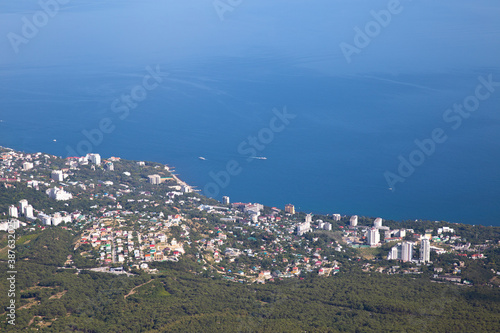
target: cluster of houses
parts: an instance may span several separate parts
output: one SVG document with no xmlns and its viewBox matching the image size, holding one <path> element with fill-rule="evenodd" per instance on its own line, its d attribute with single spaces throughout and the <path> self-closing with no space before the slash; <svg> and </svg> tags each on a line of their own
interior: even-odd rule
<svg viewBox="0 0 500 333">
<path fill-rule="evenodd" d="M 137 230 L 132 231 L 121 224 L 125 220 L 118 218 L 105 218 L 99 220 L 87 229 L 83 230 L 79 242 L 74 246 L 77 248 L 85 244 L 89 244 L 100 254 L 95 258 L 102 264 L 107 264 L 124 263 L 141 265 L 148 262 L 155 261 L 178 261 L 178 259 L 185 251 L 182 243 L 177 241 L 175 238 L 168 239 L 166 232 L 171 225 L 179 225 L 174 216 L 169 220 L 159 220 L 155 218 L 139 220 L 141 227 Z M 188 235 L 188 231 L 185 231 L 184 235 Z"/>
<path fill-rule="evenodd" d="M 248 281 L 264 283 L 276 279 L 288 278 L 300 276 L 302 272 L 315 272 L 319 275 L 328 276 L 338 273 L 340 264 L 330 256 L 323 255 L 323 250 L 311 245 L 319 238 L 313 238 L 311 242 L 301 236 L 314 230 L 332 230 L 331 223 L 316 220 L 314 226 L 312 220 L 312 214 L 307 214 L 304 221 L 297 221 L 292 214 L 284 212 L 273 206 L 267 214 L 262 214 L 263 205 L 256 203 L 229 203 L 229 198 L 225 197 L 225 205 L 221 206 L 200 205 L 198 209 L 205 212 L 219 215 L 221 224 L 208 231 L 209 237 L 196 241 L 199 247 L 201 262 L 206 263 L 227 278 L 240 281 L 243 277 Z M 230 265 L 240 256 L 251 258 L 247 265 Z M 271 261 L 271 266 L 281 267 L 272 269 L 264 268 L 260 263 L 266 260 Z M 344 251 L 341 245 L 331 242 L 328 246 L 338 251 Z M 259 247 L 252 247 L 251 243 L 259 240 L 264 244 Z M 261 232 L 269 237 L 261 238 Z"/>
<path fill-rule="evenodd" d="M 340 259 L 347 250 L 337 241 L 331 240 L 318 246 L 318 235 L 326 233 L 332 236 L 333 223 L 313 219 L 312 213 L 298 219 L 292 204 L 285 205 L 285 212 L 275 207 L 267 208 L 258 203 L 230 203 L 229 198 L 224 196 L 222 203 L 215 205 L 200 203 L 200 197 L 192 194 L 193 189 L 175 177 L 177 184 L 171 187 L 160 196 L 153 196 L 149 188 L 137 190 L 128 182 L 117 184 L 110 180 L 80 181 L 70 181 L 80 166 L 89 165 L 92 170 L 98 167 L 112 172 L 120 159 L 113 157 L 103 161 L 98 154 L 89 154 L 83 157 L 71 157 L 64 160 L 66 168 L 55 168 L 51 166 L 55 156 L 40 153 L 25 154 L 3 149 L 0 154 L 0 183 L 7 188 L 21 182 L 34 189 L 46 188 L 46 194 L 54 201 L 77 200 L 80 196 L 93 200 L 90 212 L 45 212 L 37 209 L 24 200 L 12 204 L 6 213 L 11 219 L 22 218 L 29 223 L 38 220 L 43 227 L 59 226 L 62 222 L 69 228 L 82 232 L 75 249 L 86 244 L 86 256 L 95 260 L 101 266 L 129 265 L 144 269 L 153 261 L 178 261 L 188 247 L 198 252 L 195 258 L 205 271 L 217 272 L 229 280 L 263 283 L 277 279 L 300 277 L 305 272 L 326 276 L 336 275 L 341 269 Z M 464 243 L 451 227 L 441 227 L 436 230 L 426 230 L 424 234 L 417 234 L 411 229 L 391 229 L 383 224 L 383 220 L 377 217 L 370 226 L 358 225 L 358 218 L 355 214 L 349 220 L 349 225 L 342 228 L 342 243 L 354 248 L 375 248 L 386 242 L 395 242 L 386 259 L 429 264 L 431 250 L 440 253 L 446 252 L 440 245 L 447 244 L 460 255 L 482 260 L 481 248 Z M 161 177 L 158 172 L 147 177 L 148 186 L 159 186 L 172 177 Z M 197 211 L 199 217 L 188 218 L 184 208 Z M 393 266 L 383 271 L 392 274 L 398 271 L 399 266 Z M 418 267 L 406 268 L 407 273 L 419 273 Z M 162 207 L 178 213 L 165 216 Z M 341 214 L 333 214 L 331 220 L 341 221 Z M 382 269 L 368 264 L 364 270 Z M 76 195 L 66 191 L 72 185 Z M 415 254 L 417 246 L 421 250 L 417 260 Z M 456 277 L 460 272 L 459 266 L 452 275 Z M 136 208 L 129 210 L 124 209 L 125 204 Z M 123 171 L 126 177 L 132 176 L 130 171 Z M 24 227 L 23 222 L 18 221 L 16 227 Z M 173 226 L 180 234 L 172 235 Z M 136 162 L 143 168 L 145 162 Z M 36 173 L 38 167 L 45 172 Z M 0 231 L 5 226 L 0 223 Z"/>
</svg>

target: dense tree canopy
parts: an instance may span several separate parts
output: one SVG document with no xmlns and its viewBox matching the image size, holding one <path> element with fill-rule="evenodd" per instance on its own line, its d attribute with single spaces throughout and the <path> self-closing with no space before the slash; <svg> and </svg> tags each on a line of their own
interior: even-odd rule
<svg viewBox="0 0 500 333">
<path fill-rule="evenodd" d="M 286 279 L 263 285 L 235 283 L 191 273 L 197 266 L 187 258 L 178 263 L 158 264 L 159 273 L 155 275 L 139 274 L 134 277 L 58 268 L 71 250 L 72 234 L 65 230 L 55 228 L 47 232 L 43 232 L 19 249 L 26 260 L 19 260 L 17 266 L 17 299 L 18 305 L 16 326 L 6 325 L 6 315 L 2 316 L 1 328 L 8 331 L 25 331 L 26 327 L 39 328 L 48 332 L 78 331 L 85 332 L 186 332 L 190 331 L 209 332 L 297 332 L 305 331 L 322 332 L 441 332 L 445 331 L 464 332 L 495 332 L 499 330 L 500 314 L 500 290 L 489 287 L 468 287 L 434 283 L 423 277 L 405 275 L 365 274 L 356 266 L 348 266 L 338 275 L 326 278 L 306 274 L 304 279 Z M 2 285 L 6 286 L 6 268 L 3 262 L 0 275 Z M 7 297 L 3 292 L 0 298 L 1 304 L 7 304 Z"/>
</svg>

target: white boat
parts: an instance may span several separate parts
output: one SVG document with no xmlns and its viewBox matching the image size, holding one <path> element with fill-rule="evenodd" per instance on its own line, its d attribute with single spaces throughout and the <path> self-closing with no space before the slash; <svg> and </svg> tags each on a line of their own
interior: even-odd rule
<svg viewBox="0 0 500 333">
<path fill-rule="evenodd" d="M 263 160 L 267 160 L 267 157 L 256 156 L 251 158 Z"/>
<path fill-rule="evenodd" d="M 201 157 L 197 157 L 201 160 L 206 160 L 206 158 L 199 156 Z"/>
</svg>

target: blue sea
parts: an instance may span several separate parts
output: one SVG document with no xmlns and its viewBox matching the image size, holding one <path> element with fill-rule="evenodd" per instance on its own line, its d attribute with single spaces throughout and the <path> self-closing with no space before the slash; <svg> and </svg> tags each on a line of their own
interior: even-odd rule
<svg viewBox="0 0 500 333">
<path fill-rule="evenodd" d="M 397 7 L 394 1 L 241 1 L 62 1 L 55 0 L 0 3 L 0 145 L 28 152 L 42 151 L 65 157 L 92 152 L 129 159 L 158 161 L 172 166 L 182 179 L 218 200 L 225 194 L 233 201 L 257 202 L 281 208 L 289 202 L 302 212 L 352 214 L 398 220 L 423 219 L 500 226 L 500 3 L 496 1 L 400 1 Z"/>
</svg>

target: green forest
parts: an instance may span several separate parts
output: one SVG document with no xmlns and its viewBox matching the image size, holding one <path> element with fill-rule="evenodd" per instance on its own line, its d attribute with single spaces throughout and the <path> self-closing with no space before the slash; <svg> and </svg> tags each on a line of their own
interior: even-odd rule
<svg viewBox="0 0 500 333">
<path fill-rule="evenodd" d="M 326 278 L 307 274 L 302 278 L 287 279 L 265 284 L 246 284 L 227 281 L 216 276 L 206 277 L 196 272 L 196 263 L 188 257 L 177 263 L 156 263 L 157 274 L 150 275 L 134 270 L 135 276 L 119 275 L 61 268 L 68 255 L 78 255 L 73 250 L 74 234 L 58 227 L 19 239 L 17 250 L 16 300 L 17 304 L 16 326 L 7 324 L 6 307 L 9 301 L 5 292 L 0 293 L 1 312 L 1 331 L 16 332 L 38 330 L 44 332 L 498 332 L 500 328 L 500 289 L 483 286 L 457 286 L 450 284 L 432 282 L 419 275 L 390 275 L 364 272 L 356 265 L 346 265 L 338 275 Z M 0 271 L 1 290 L 7 290 L 7 264 L 2 261 Z"/>
</svg>

